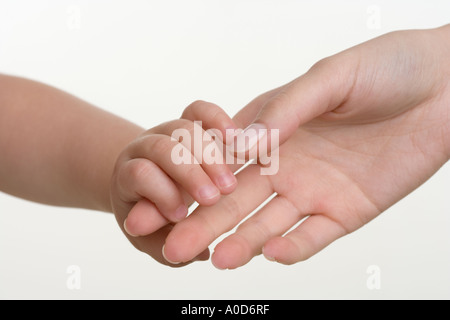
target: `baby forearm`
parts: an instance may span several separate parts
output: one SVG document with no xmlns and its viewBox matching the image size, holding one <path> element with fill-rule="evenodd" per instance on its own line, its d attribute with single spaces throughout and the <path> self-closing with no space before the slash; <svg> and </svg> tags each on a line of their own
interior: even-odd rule
<svg viewBox="0 0 450 320">
<path fill-rule="evenodd" d="M 0 190 L 33 201 L 54 205 L 77 207 L 106 211 L 111 211 L 109 197 L 109 185 L 113 167 L 119 153 L 127 143 L 143 132 L 141 128 L 121 118 L 93 106 L 71 95 L 46 85 L 25 79 L 0 75 Z"/>
</svg>

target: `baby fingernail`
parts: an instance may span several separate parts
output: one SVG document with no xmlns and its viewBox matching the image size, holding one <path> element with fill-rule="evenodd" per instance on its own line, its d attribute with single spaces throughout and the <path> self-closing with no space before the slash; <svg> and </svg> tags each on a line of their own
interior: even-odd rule
<svg viewBox="0 0 450 320">
<path fill-rule="evenodd" d="M 199 196 L 204 199 L 210 199 L 215 197 L 219 195 L 220 193 L 218 189 L 212 186 L 207 185 L 209 186 L 204 186 L 200 188 L 199 192 Z"/>
<path fill-rule="evenodd" d="M 176 264 L 175 265 L 180 263 L 181 262 L 176 262 L 170 261 L 170 260 L 166 258 L 165 251 L 165 245 L 163 245 L 162 250 L 162 254 L 165 260 L 170 263 L 172 264 Z"/>
<path fill-rule="evenodd" d="M 234 175 L 230 173 L 226 174 L 224 174 L 218 177 L 218 184 L 221 188 L 225 188 L 230 186 L 236 183 L 236 179 Z"/>
<path fill-rule="evenodd" d="M 138 235 L 132 234 L 127 228 L 127 219 L 125 219 L 123 225 L 124 228 L 127 233 L 128 234 L 133 237 L 138 237 Z"/>
</svg>

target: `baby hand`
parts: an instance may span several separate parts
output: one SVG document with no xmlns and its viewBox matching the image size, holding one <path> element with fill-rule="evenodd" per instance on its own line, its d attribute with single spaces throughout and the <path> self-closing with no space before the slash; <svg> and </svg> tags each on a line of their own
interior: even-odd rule
<svg viewBox="0 0 450 320">
<path fill-rule="evenodd" d="M 227 129 L 236 129 L 232 120 L 222 109 L 212 103 L 197 101 L 186 108 L 181 119 L 167 122 L 148 130 L 126 147 L 118 158 L 112 178 L 111 191 L 112 206 L 118 223 L 131 242 L 140 250 L 146 252 L 162 263 L 166 262 L 161 255 L 164 236 L 171 228 L 170 223 L 175 223 L 186 217 L 189 205 L 196 201 L 201 205 L 208 206 L 217 202 L 222 194 L 230 194 L 235 188 L 237 183 L 234 174 L 224 161 L 212 161 L 204 156 L 214 154 L 214 159 L 224 160 L 221 139 L 217 140 L 209 129 L 214 129 L 215 136 L 226 137 Z"/>
</svg>

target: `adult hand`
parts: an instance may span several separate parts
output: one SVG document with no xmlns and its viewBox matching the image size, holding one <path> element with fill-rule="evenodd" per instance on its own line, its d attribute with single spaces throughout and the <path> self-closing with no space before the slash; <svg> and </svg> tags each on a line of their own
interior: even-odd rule
<svg viewBox="0 0 450 320">
<path fill-rule="evenodd" d="M 437 29 L 393 32 L 362 44 L 320 61 L 304 75 L 285 85 L 258 97 L 236 115 L 235 121 L 244 127 L 252 123 L 262 124 L 269 129 L 280 129 L 279 170 L 276 175 L 260 175 L 259 165 L 251 165 L 237 174 L 238 186 L 232 194 L 225 196 L 213 207 L 201 206 L 186 219 L 178 223 L 168 235 L 165 245 L 165 257 L 174 262 L 186 262 L 198 255 L 223 233 L 230 231 L 274 193 L 278 194 L 261 209 L 238 227 L 236 231 L 218 244 L 212 257 L 213 264 L 219 268 L 237 268 L 262 252 L 268 258 L 288 265 L 309 258 L 335 240 L 361 227 L 430 178 L 450 157 L 450 40 L 450 25 Z M 286 234 L 288 230 L 305 218 L 301 224 Z"/>
</svg>

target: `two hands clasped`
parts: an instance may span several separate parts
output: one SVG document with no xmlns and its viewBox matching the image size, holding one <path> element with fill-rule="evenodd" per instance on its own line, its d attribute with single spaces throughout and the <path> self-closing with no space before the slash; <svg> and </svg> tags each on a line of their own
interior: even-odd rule
<svg viewBox="0 0 450 320">
<path fill-rule="evenodd" d="M 275 192 L 275 197 L 216 246 L 211 260 L 217 268 L 238 268 L 262 252 L 267 259 L 289 264 L 307 259 L 335 240 L 361 227 L 423 183 L 449 159 L 450 35 L 447 27 L 431 31 L 406 31 L 392 33 L 352 48 L 316 63 L 306 74 L 283 86 L 259 96 L 231 119 L 215 104 L 198 101 L 188 107 L 180 120 L 164 124 L 148 131 L 125 150 L 118 162 L 113 181 L 114 207 L 119 224 L 125 224 L 127 234 L 140 235 L 128 238 L 138 248 L 158 259 L 179 263 L 208 258 L 207 247 L 222 234 L 231 230 Z M 193 120 L 202 120 L 205 129 L 218 128 L 226 138 L 225 129 L 252 128 L 280 129 L 279 170 L 276 175 L 261 175 L 257 165 L 251 165 L 233 177 L 234 166 L 199 164 L 189 168 L 173 165 L 168 154 L 175 142 L 168 137 L 179 126 L 193 131 Z M 188 205 L 194 200 L 201 205 L 185 220 Z M 131 205 L 143 197 L 149 200 L 140 202 L 130 213 Z M 304 221 L 295 229 L 288 231 L 306 216 Z"/>
<path fill-rule="evenodd" d="M 217 245 L 211 257 L 213 264 L 219 269 L 233 269 L 244 265 L 257 255 L 262 254 L 268 259 L 285 264 L 292 264 L 309 258 L 337 239 L 360 228 L 422 184 L 450 159 L 450 25 L 434 29 L 392 32 L 319 61 L 305 74 L 282 86 L 259 95 L 231 119 L 218 105 L 198 100 L 185 109 L 180 119 L 164 123 L 146 131 L 110 115 L 106 117 L 97 109 L 98 119 L 109 118 L 99 135 L 115 143 L 99 149 L 103 138 L 92 141 L 90 164 L 100 160 L 110 163 L 96 173 L 86 173 L 89 166 L 71 158 L 71 165 L 62 166 L 53 182 L 63 186 L 57 198 L 45 190 L 20 189 L 20 183 L 5 179 L 0 188 L 9 193 L 46 203 L 112 211 L 124 233 L 133 245 L 163 264 L 179 267 L 196 260 L 207 260 L 210 255 L 208 246 L 220 236 L 238 226 L 236 230 Z M 196 121 L 202 121 L 201 134 L 212 138 L 199 147 L 204 151 L 213 143 L 225 158 L 226 146 L 245 133 L 256 148 L 276 130 L 279 134 L 267 152 L 277 152 L 277 174 L 261 174 L 262 163 L 252 164 L 235 174 L 243 162 L 229 163 L 204 161 L 192 147 L 199 142 L 187 139 L 173 139 L 172 133 L 180 128 L 192 133 L 198 129 Z M 173 163 L 173 149 L 182 150 L 190 163 Z M 0 168 L 0 176 L 7 176 L 8 169 L 21 164 L 6 159 Z M 244 219 L 272 195 L 271 200 L 241 224 Z M 219 141 L 211 135 L 209 129 L 217 130 L 224 141 Z M 76 141 L 89 141 L 88 135 L 80 132 Z M 188 208 L 194 201 L 200 205 L 188 216 Z M 66 196 L 68 190 L 78 197 L 78 202 Z M 117 133 L 117 139 L 105 133 L 110 129 Z M 60 177 L 69 177 L 76 188 Z M 89 199 L 88 191 L 99 196 Z M 89 110 L 81 101 L 75 104 Z M 79 168 L 76 175 L 68 169 Z M 62 94 L 57 100 L 65 101 L 66 97 Z M 89 131 L 90 123 L 85 123 L 85 130 Z M 67 128 L 71 122 L 65 118 Z M 62 151 L 57 156 L 66 157 Z M 72 138 L 65 136 L 65 143 Z"/>
</svg>

